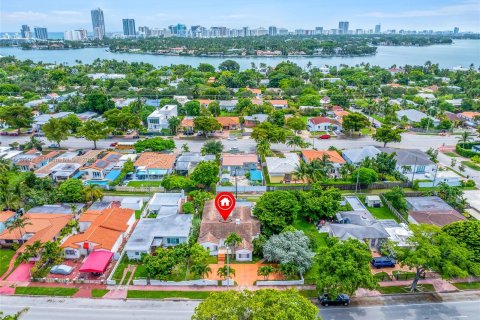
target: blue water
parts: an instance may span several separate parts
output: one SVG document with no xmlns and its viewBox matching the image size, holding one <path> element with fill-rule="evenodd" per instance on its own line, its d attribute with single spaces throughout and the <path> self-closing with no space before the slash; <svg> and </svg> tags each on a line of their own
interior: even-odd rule
<svg viewBox="0 0 480 320">
<path fill-rule="evenodd" d="M 274 66 L 283 61 L 288 60 L 304 67 L 310 62 L 315 66 L 337 66 L 341 64 L 352 65 L 363 63 L 385 67 L 389 67 L 395 64 L 399 66 L 408 65 L 422 65 L 427 61 L 439 64 L 441 68 L 451 68 L 457 66 L 467 67 L 473 63 L 477 68 L 480 64 L 480 40 L 456 40 L 452 45 L 434 45 L 426 47 L 378 47 L 377 55 L 361 57 L 291 57 L 287 59 L 282 57 L 256 57 L 234 58 L 240 65 L 242 69 L 250 68 L 253 61 L 257 66 L 261 63 Z M 0 55 L 4 56 L 13 55 L 20 59 L 30 59 L 37 62 L 75 64 L 77 59 L 85 63 L 92 63 L 96 58 L 123 60 L 130 62 L 146 62 L 158 67 L 179 64 L 185 64 L 196 66 L 200 63 L 208 63 L 217 66 L 227 58 L 211 57 L 165 56 L 143 54 L 123 53 L 115 53 L 109 52 L 102 48 L 94 48 L 71 50 L 23 50 L 17 47 L 2 47 L 0 51 Z"/>
</svg>

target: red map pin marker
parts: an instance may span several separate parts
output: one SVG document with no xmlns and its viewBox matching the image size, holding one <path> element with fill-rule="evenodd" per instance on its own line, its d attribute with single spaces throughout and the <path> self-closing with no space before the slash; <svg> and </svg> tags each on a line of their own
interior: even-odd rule
<svg viewBox="0 0 480 320">
<path fill-rule="evenodd" d="M 228 192 L 222 192 L 218 194 L 217 195 L 215 199 L 215 205 L 218 211 L 224 220 L 225 222 L 235 207 L 236 202 L 235 198 L 233 194 Z"/>
</svg>

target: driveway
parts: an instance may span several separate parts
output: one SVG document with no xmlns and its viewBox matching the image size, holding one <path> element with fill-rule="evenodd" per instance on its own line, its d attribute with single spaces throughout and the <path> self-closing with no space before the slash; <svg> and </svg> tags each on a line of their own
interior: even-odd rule
<svg viewBox="0 0 480 320">
<path fill-rule="evenodd" d="M 35 265 L 32 263 L 22 263 L 10 274 L 6 280 L 8 281 L 21 282 L 26 282 L 30 281 L 30 269 Z"/>
<path fill-rule="evenodd" d="M 256 263 L 230 264 L 230 267 L 235 270 L 235 274 L 230 277 L 235 280 L 239 286 L 253 286 L 256 280 L 264 280 L 263 276 L 258 276 L 257 273 L 259 267 L 266 265 L 259 262 Z M 224 279 L 216 275 L 219 268 L 225 266 L 225 264 L 211 264 L 210 267 L 212 271 L 207 279 L 216 280 L 222 280 Z M 284 278 L 279 274 L 276 273 L 269 276 L 268 280 L 281 280 Z"/>
</svg>

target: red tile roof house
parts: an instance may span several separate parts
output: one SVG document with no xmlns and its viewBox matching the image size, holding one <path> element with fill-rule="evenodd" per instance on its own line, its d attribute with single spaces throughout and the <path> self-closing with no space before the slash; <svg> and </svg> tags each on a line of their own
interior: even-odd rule
<svg viewBox="0 0 480 320">
<path fill-rule="evenodd" d="M 247 171 L 253 170 L 257 170 L 260 166 L 257 154 L 222 154 L 222 171 L 227 171 L 232 175 L 236 173 L 238 177 L 239 176 L 244 176 Z"/>
<path fill-rule="evenodd" d="M 62 153 L 58 151 L 52 151 L 46 154 L 41 154 L 43 153 L 37 150 L 33 149 L 21 154 L 14 157 L 13 160 L 14 165 L 21 171 L 34 171 L 44 166 Z"/>
<path fill-rule="evenodd" d="M 252 261 L 253 251 L 253 245 L 252 241 L 260 234 L 260 224 L 257 218 L 251 214 L 251 207 L 247 206 L 237 206 L 225 222 L 214 206 L 214 200 L 205 202 L 199 236 L 198 243 L 209 251 L 211 256 L 218 256 L 219 263 L 225 258 L 226 250 L 224 242 L 230 233 L 237 233 L 243 241 L 235 247 L 235 256 L 237 261 Z"/>
<path fill-rule="evenodd" d="M 312 132 L 325 131 L 337 131 L 342 129 L 340 122 L 338 120 L 320 116 L 318 117 L 311 118 L 307 120 L 307 127 L 308 131 Z"/>
<path fill-rule="evenodd" d="M 221 125 L 223 130 L 236 130 L 240 128 L 240 122 L 239 117 L 216 117 L 216 119 Z"/>
<path fill-rule="evenodd" d="M 189 116 L 185 117 L 184 117 L 181 122 L 179 127 L 179 131 L 181 131 L 185 133 L 186 134 L 193 134 L 194 130 L 194 126 L 193 117 L 187 117 Z"/>
<path fill-rule="evenodd" d="M 270 102 L 275 109 L 284 109 L 288 108 L 288 101 L 286 100 L 270 100 L 267 102 Z"/>
<path fill-rule="evenodd" d="M 102 211 L 88 211 L 81 215 L 79 219 L 83 226 L 80 233 L 70 236 L 61 246 L 64 250 L 65 259 L 77 259 L 83 256 L 87 256 L 93 251 L 103 250 L 117 253 L 122 243 L 127 237 L 131 230 L 135 222 L 135 211 L 131 209 L 115 208 L 102 209 Z"/>
<path fill-rule="evenodd" d="M 329 160 L 333 166 L 333 170 L 332 174 L 336 176 L 340 176 L 339 170 L 345 163 L 346 165 L 346 161 L 337 151 L 323 150 L 301 150 L 301 156 L 302 160 L 309 163 L 315 160 L 322 160 L 323 155 L 327 155 Z"/>
<path fill-rule="evenodd" d="M 6 228 L 10 222 L 14 220 L 15 216 L 15 212 L 6 210 L 8 211 L 1 211 L 0 214 L 0 232 L 1 232 L 6 229 Z"/>
<path fill-rule="evenodd" d="M 174 170 L 174 166 L 177 156 L 176 154 L 165 154 L 154 152 L 143 152 L 138 159 L 134 162 L 135 173 L 136 177 L 141 180 L 162 180 L 164 176 L 171 174 Z"/>
</svg>

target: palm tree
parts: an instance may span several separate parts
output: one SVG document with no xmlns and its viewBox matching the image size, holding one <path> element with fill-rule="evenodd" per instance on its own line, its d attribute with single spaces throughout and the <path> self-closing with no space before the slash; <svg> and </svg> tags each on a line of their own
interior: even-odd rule
<svg viewBox="0 0 480 320">
<path fill-rule="evenodd" d="M 30 140 L 24 144 L 24 149 L 36 149 L 40 151 L 42 150 L 43 146 L 45 143 L 40 140 L 36 138 L 32 135 L 30 138 Z"/>
<path fill-rule="evenodd" d="M 209 265 L 207 264 L 196 264 L 192 266 L 191 267 L 191 271 L 194 272 L 192 273 L 198 277 L 203 278 L 207 277 L 211 272 L 212 271 Z"/>
<path fill-rule="evenodd" d="M 180 124 L 180 118 L 176 117 L 172 117 L 168 120 L 168 124 L 169 130 L 170 130 L 172 135 L 176 135 L 178 127 Z"/>
<path fill-rule="evenodd" d="M 294 151 L 296 151 L 296 147 L 303 147 L 304 143 L 303 139 L 299 136 L 294 135 L 288 139 L 286 144 L 289 146 L 294 148 Z"/>
<path fill-rule="evenodd" d="M 235 275 L 235 269 L 234 269 L 229 266 L 222 266 L 224 267 L 220 267 L 217 271 L 217 275 L 222 278 L 226 280 L 228 275 Z"/>
<path fill-rule="evenodd" d="M 92 202 L 92 203 L 100 199 L 100 201 L 103 197 L 103 193 L 102 189 L 99 188 L 98 185 L 94 185 L 90 184 L 91 185 L 86 186 L 83 190 L 85 202 Z"/>
<path fill-rule="evenodd" d="M 463 131 L 459 137 L 458 136 L 458 140 L 462 143 L 462 147 L 464 148 L 466 143 L 467 143 L 473 139 L 471 138 L 472 134 L 467 131 Z"/>
<path fill-rule="evenodd" d="M 27 220 L 29 220 L 28 217 L 18 217 L 18 218 L 8 223 L 7 228 L 10 232 L 12 232 L 17 229 L 19 229 L 18 230 L 20 234 L 20 240 L 22 244 L 23 242 L 23 237 L 25 228 L 27 225 L 31 225 L 33 224 Z"/>
<path fill-rule="evenodd" d="M 265 139 L 260 141 L 257 144 L 257 152 L 262 156 L 266 156 L 270 154 L 271 154 L 271 145 L 269 141 Z"/>
<path fill-rule="evenodd" d="M 223 151 L 223 144 L 219 141 L 215 141 L 211 140 L 213 141 L 208 141 L 204 143 L 201 149 L 201 151 L 202 155 L 213 154 L 219 156 Z"/>
<path fill-rule="evenodd" d="M 241 237 L 237 234 L 233 232 L 228 235 L 225 241 L 225 245 L 231 248 L 232 250 L 231 255 L 234 255 L 236 245 L 240 243 L 242 241 Z"/>
<path fill-rule="evenodd" d="M 264 278 L 264 280 L 268 280 L 268 278 L 270 274 L 275 272 L 275 268 L 273 266 L 269 265 L 265 265 L 258 268 L 257 275 L 265 277 Z"/>
<path fill-rule="evenodd" d="M 15 193 L 9 188 L 4 189 L 4 186 L 2 186 L 2 191 L 0 194 L 0 204 L 3 209 L 11 210 L 15 211 L 19 209 L 21 204 L 21 201 L 19 195 Z"/>
<path fill-rule="evenodd" d="M 33 244 L 29 245 L 26 245 L 26 246 L 23 252 L 17 257 L 17 261 L 22 262 L 29 262 L 31 258 L 33 258 L 38 257 L 42 249 L 43 245 L 39 240 L 36 240 Z"/>
<path fill-rule="evenodd" d="M 296 167 L 293 173 L 293 174 L 296 178 L 300 180 L 304 180 L 308 176 L 309 172 L 308 164 L 303 161 L 300 161 L 298 165 Z"/>
<path fill-rule="evenodd" d="M 7 160 L 9 159 L 0 158 L 0 174 L 4 174 L 8 171 L 10 170 L 11 166 L 11 161 Z"/>
</svg>

